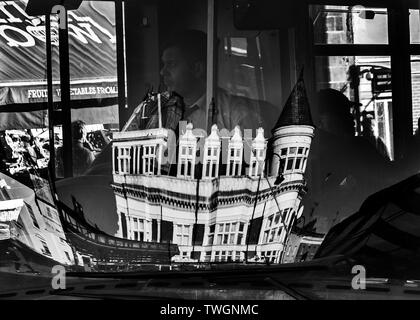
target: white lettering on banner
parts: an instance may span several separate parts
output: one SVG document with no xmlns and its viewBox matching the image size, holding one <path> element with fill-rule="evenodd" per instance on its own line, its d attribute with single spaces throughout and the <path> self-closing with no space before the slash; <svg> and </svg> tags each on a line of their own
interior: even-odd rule
<svg viewBox="0 0 420 320">
<path fill-rule="evenodd" d="M 85 36 L 89 37 L 92 40 L 97 43 L 102 43 L 102 42 L 94 32 L 91 26 L 87 23 L 80 23 L 79 26 L 86 28 L 87 32 L 83 30 L 77 26 L 73 25 L 69 25 L 69 35 L 73 36 L 81 42 L 85 44 L 89 44 Z"/>
<path fill-rule="evenodd" d="M 1 2 L 0 5 L 0 9 L 7 17 L 7 21 L 8 19 L 9 23 L 17 23 L 22 22 L 22 20 L 13 16 L 5 7 L 5 6 L 9 4 L 6 2 Z"/>
<path fill-rule="evenodd" d="M 39 40 L 43 42 L 46 42 L 45 29 L 43 26 L 27 26 L 26 29 L 27 32 L 34 37 Z"/>
<path fill-rule="evenodd" d="M 117 91 L 117 87 L 115 86 L 111 87 L 97 87 L 97 92 L 100 94 L 115 94 L 119 93 Z"/>
<path fill-rule="evenodd" d="M 0 18 L 0 23 L 7 23 L 7 20 L 2 18 Z"/>
<path fill-rule="evenodd" d="M 37 89 L 30 89 L 32 90 L 28 90 L 28 97 L 29 99 L 34 98 L 46 98 L 47 96 L 47 89 L 41 89 L 35 90 Z"/>
<path fill-rule="evenodd" d="M 108 36 L 111 43 L 116 43 L 116 36 L 111 34 L 106 28 L 104 28 L 101 26 L 95 21 L 90 17 L 80 17 L 75 14 L 75 13 L 70 11 L 69 13 L 69 17 L 68 22 L 73 21 L 70 17 L 73 16 L 76 21 L 81 22 L 87 22 L 93 25 L 104 34 Z M 81 24 L 82 23 L 78 24 L 81 25 Z"/>
<path fill-rule="evenodd" d="M 0 34 L 4 39 L 8 41 L 8 45 L 12 47 L 16 47 L 20 46 L 25 47 L 31 47 L 35 45 L 35 41 L 33 37 L 25 31 L 15 27 L 7 25 L 0 25 Z M 18 33 L 25 38 L 26 38 L 26 41 L 20 41 L 13 38 L 12 38 L 10 34 L 6 34 L 6 30 L 14 31 L 14 32 Z"/>
<path fill-rule="evenodd" d="M 32 22 L 36 17 L 29 17 L 20 6 L 20 3 L 16 3 L 12 1 L 0 1 L 0 37 L 4 38 L 10 47 L 30 47 L 35 46 L 35 39 L 45 42 L 45 19 L 41 16 L 42 25 L 33 24 Z M 109 39 L 112 44 L 116 44 L 116 36 L 104 27 L 95 21 L 90 17 L 77 16 L 74 12 L 68 11 L 69 35 L 84 44 L 88 44 L 88 40 L 101 44 L 102 42 L 99 36 L 101 34 Z M 58 33 L 52 28 L 52 39 L 53 45 L 58 45 Z M 8 23 L 22 23 L 19 27 L 6 24 Z M 14 11 L 8 10 L 9 6 Z M 56 17 L 52 16 L 53 20 Z M 23 19 L 19 18 L 20 15 Z"/>
<path fill-rule="evenodd" d="M 33 17 L 30 17 L 15 1 L 6 1 L 5 3 L 14 7 L 14 9 L 18 11 L 22 16 L 29 20 L 33 19 Z M 40 18 L 44 19 L 44 16 L 40 17 Z"/>
<path fill-rule="evenodd" d="M 79 87 L 70 89 L 70 95 L 73 96 L 94 95 L 98 94 L 109 95 L 117 95 L 118 91 L 117 86 L 98 87 L 91 86 L 87 87 Z M 47 89 L 27 89 L 27 95 L 28 99 L 38 99 L 47 98 Z M 61 89 L 56 89 L 56 96 L 60 97 L 61 93 Z"/>
</svg>

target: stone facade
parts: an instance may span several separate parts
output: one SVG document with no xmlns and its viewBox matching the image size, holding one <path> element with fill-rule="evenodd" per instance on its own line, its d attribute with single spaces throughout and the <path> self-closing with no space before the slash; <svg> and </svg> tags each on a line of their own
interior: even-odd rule
<svg viewBox="0 0 420 320">
<path fill-rule="evenodd" d="M 252 260 L 263 255 L 272 262 L 279 263 L 291 228 L 299 217 L 301 200 L 307 190 L 304 174 L 314 130 L 302 78 L 296 84 L 269 141 L 260 127 L 251 136 L 237 127 L 229 134 L 213 125 L 209 136 L 203 136 L 203 131 L 195 131 L 190 122 L 175 140 L 174 133 L 162 128 L 118 133 L 113 137 L 114 173 L 113 189 L 115 194 L 119 219 L 119 228 L 116 236 L 133 240 L 166 242 L 179 244 L 180 254 L 174 260 L 187 261 L 220 262 Z"/>
</svg>

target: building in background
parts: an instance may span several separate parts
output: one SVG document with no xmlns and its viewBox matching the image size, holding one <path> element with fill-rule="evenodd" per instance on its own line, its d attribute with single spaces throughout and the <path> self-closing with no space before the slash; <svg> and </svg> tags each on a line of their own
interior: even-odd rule
<svg viewBox="0 0 420 320">
<path fill-rule="evenodd" d="M 300 203 L 306 191 L 304 174 L 314 130 L 302 75 L 291 94 L 274 129 L 272 138 L 268 140 L 262 127 L 253 133 L 254 138 L 243 134 L 241 128 L 237 127 L 231 133 L 212 125 L 210 136 L 204 137 L 196 132 L 190 122 L 181 131 L 177 145 L 171 138 L 174 133 L 164 128 L 121 132 L 113 135 L 113 188 L 115 193 L 119 220 L 118 237 L 136 240 L 176 243 L 180 249 L 178 260 L 210 262 L 222 262 L 250 260 L 264 256 L 272 262 L 279 263 L 291 228 L 301 212 Z M 168 169 L 167 159 L 177 159 L 172 165 L 172 169 Z"/>
<path fill-rule="evenodd" d="M 36 191 L 3 174 L 0 173 L 0 224 L 2 227 L 0 242 L 2 249 L 3 262 L 8 258 L 3 255 L 11 251 L 21 251 L 22 260 L 28 260 L 33 267 L 28 271 L 37 270 L 37 266 L 53 266 L 54 264 L 73 265 L 75 260 L 71 246 L 67 242 L 65 231 L 63 230 L 58 212 L 54 206 L 41 190 Z M 27 271 L 23 265 L 20 271 Z"/>
<path fill-rule="evenodd" d="M 325 237 L 325 234 L 315 232 L 314 230 L 309 230 L 305 227 L 301 228 L 294 226 L 288 240 L 282 262 L 285 263 L 294 263 L 299 262 L 308 261 L 312 260 L 316 253 L 318 249 L 321 245 Z"/>
<path fill-rule="evenodd" d="M 48 182 L 37 175 L 30 174 L 31 182 L 31 187 L 26 186 L 12 178 L 0 173 L 0 270 L 4 272 L 26 272 L 38 273 L 43 272 L 50 273 L 53 266 L 61 265 L 72 271 L 127 271 L 138 270 L 146 265 L 157 266 L 170 264 L 170 257 L 180 252 L 175 244 L 166 245 L 136 241 L 128 241 L 108 235 L 85 218 L 81 205 L 73 198 L 73 210 L 60 201 L 56 206 Z"/>
<path fill-rule="evenodd" d="M 317 63 L 316 81 L 318 90 L 332 88 L 343 93 L 353 102 L 360 103 L 360 107 L 355 107 L 351 110 L 355 123 L 355 135 L 362 136 L 370 141 L 385 158 L 393 160 L 394 156 L 392 113 L 391 62 L 389 56 L 320 56 L 316 57 Z M 315 44 L 388 44 L 388 11 L 384 8 L 370 8 L 359 6 L 311 6 L 311 15 L 313 19 Z M 415 91 L 417 80 L 417 73 L 416 65 L 412 63 L 413 91 L 413 126 L 417 129 L 417 120 L 420 114 L 420 106 L 417 102 L 420 92 Z M 418 11 L 410 10 L 410 24 L 412 30 L 419 26 Z"/>
</svg>

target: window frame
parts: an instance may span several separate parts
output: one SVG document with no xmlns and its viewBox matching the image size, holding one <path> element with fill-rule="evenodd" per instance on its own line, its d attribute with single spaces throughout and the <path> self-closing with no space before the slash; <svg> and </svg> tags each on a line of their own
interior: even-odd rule
<svg viewBox="0 0 420 320">
<path fill-rule="evenodd" d="M 213 178 L 218 177 L 219 173 L 219 166 L 220 150 L 220 146 L 213 146 L 209 145 L 211 146 L 207 146 L 203 163 L 203 178 Z"/>
<path fill-rule="evenodd" d="M 142 145 L 142 151 L 143 151 L 141 160 L 143 165 L 142 166 L 142 174 L 145 175 L 152 175 L 155 173 L 156 165 L 157 152 L 158 146 L 156 145 Z"/>
<path fill-rule="evenodd" d="M 286 225 L 287 227 L 288 219 L 292 216 L 293 208 L 288 208 L 280 209 L 280 211 L 272 214 L 267 217 L 263 225 L 261 243 L 264 244 L 281 243 L 284 241 L 282 235 L 286 235 L 287 230 Z"/>
<path fill-rule="evenodd" d="M 253 147 L 251 151 L 250 160 L 250 164 L 249 168 L 250 172 L 249 171 L 249 176 L 254 178 L 264 174 L 265 170 L 265 164 L 266 148 L 255 148 Z"/>
<path fill-rule="evenodd" d="M 190 246 L 191 244 L 191 229 L 192 231 L 191 225 L 185 224 L 176 224 L 175 227 L 174 239 L 174 243 L 175 243 L 181 246 Z M 187 244 L 184 244 L 184 239 L 187 239 Z M 180 237 L 181 239 L 180 243 L 178 243 L 178 238 Z"/>
<path fill-rule="evenodd" d="M 308 17 L 308 23 L 311 24 L 311 19 L 309 19 L 310 6 L 313 5 L 362 5 L 372 8 L 386 8 L 388 15 L 388 44 L 316 44 L 314 34 L 310 34 L 310 38 L 312 42 L 312 51 L 313 59 L 318 56 L 389 56 L 391 61 L 392 83 L 392 99 L 393 111 L 392 109 L 393 129 L 394 161 L 401 161 L 409 150 L 409 144 L 412 138 L 413 132 L 413 113 L 411 79 L 411 55 L 420 55 L 420 44 L 410 44 L 409 9 L 417 9 L 420 5 L 414 1 L 407 0 L 403 1 L 387 2 L 381 4 L 376 1 L 372 0 L 357 2 L 349 0 L 331 1 L 324 0 L 316 1 L 310 0 L 306 5 L 306 14 Z M 312 78 L 315 82 L 315 74 L 312 74 Z"/>
<path fill-rule="evenodd" d="M 179 152 L 179 165 L 177 175 L 177 177 L 181 177 L 187 179 L 193 179 L 195 174 L 195 156 L 196 146 L 188 145 L 181 145 L 180 148 L 182 148 L 182 152 Z M 183 154 L 184 150 L 187 153 Z"/>
<path fill-rule="evenodd" d="M 241 174 L 242 167 L 243 153 L 243 146 L 236 146 L 232 144 L 233 145 L 229 145 L 228 150 L 227 171 L 226 176 L 240 176 Z"/>
</svg>

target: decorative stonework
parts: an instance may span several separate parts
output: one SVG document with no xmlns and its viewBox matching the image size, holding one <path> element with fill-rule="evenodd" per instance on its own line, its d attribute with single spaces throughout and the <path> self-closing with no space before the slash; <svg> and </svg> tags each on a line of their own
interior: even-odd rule
<svg viewBox="0 0 420 320">
<path fill-rule="evenodd" d="M 227 257 L 236 260 L 245 260 L 245 253 L 259 255 L 264 254 L 274 262 L 279 262 L 287 239 L 292 227 L 302 211 L 301 200 L 307 191 L 304 175 L 314 131 L 308 103 L 301 76 L 294 89 L 275 128 L 269 145 L 263 129 L 259 127 L 253 138 L 243 136 L 240 127 L 236 126 L 227 138 L 214 124 L 208 137 L 204 137 L 189 122 L 179 136 L 178 143 L 175 147 L 170 144 L 170 131 L 159 129 L 117 134 L 112 142 L 115 160 L 113 189 L 116 197 L 119 214 L 119 226 L 127 226 L 125 232 L 131 240 L 139 236 L 146 241 L 161 239 L 178 244 L 180 249 L 180 257 L 188 257 L 202 261 L 222 261 Z M 166 158 L 175 159 L 175 163 L 163 163 L 163 157 L 169 148 L 176 153 Z M 154 143 L 156 148 L 145 152 Z M 144 167 L 153 163 L 153 170 Z M 144 227 L 139 231 L 139 220 Z M 128 153 L 133 146 L 135 151 Z M 133 154 L 133 158 L 126 156 Z"/>
</svg>

